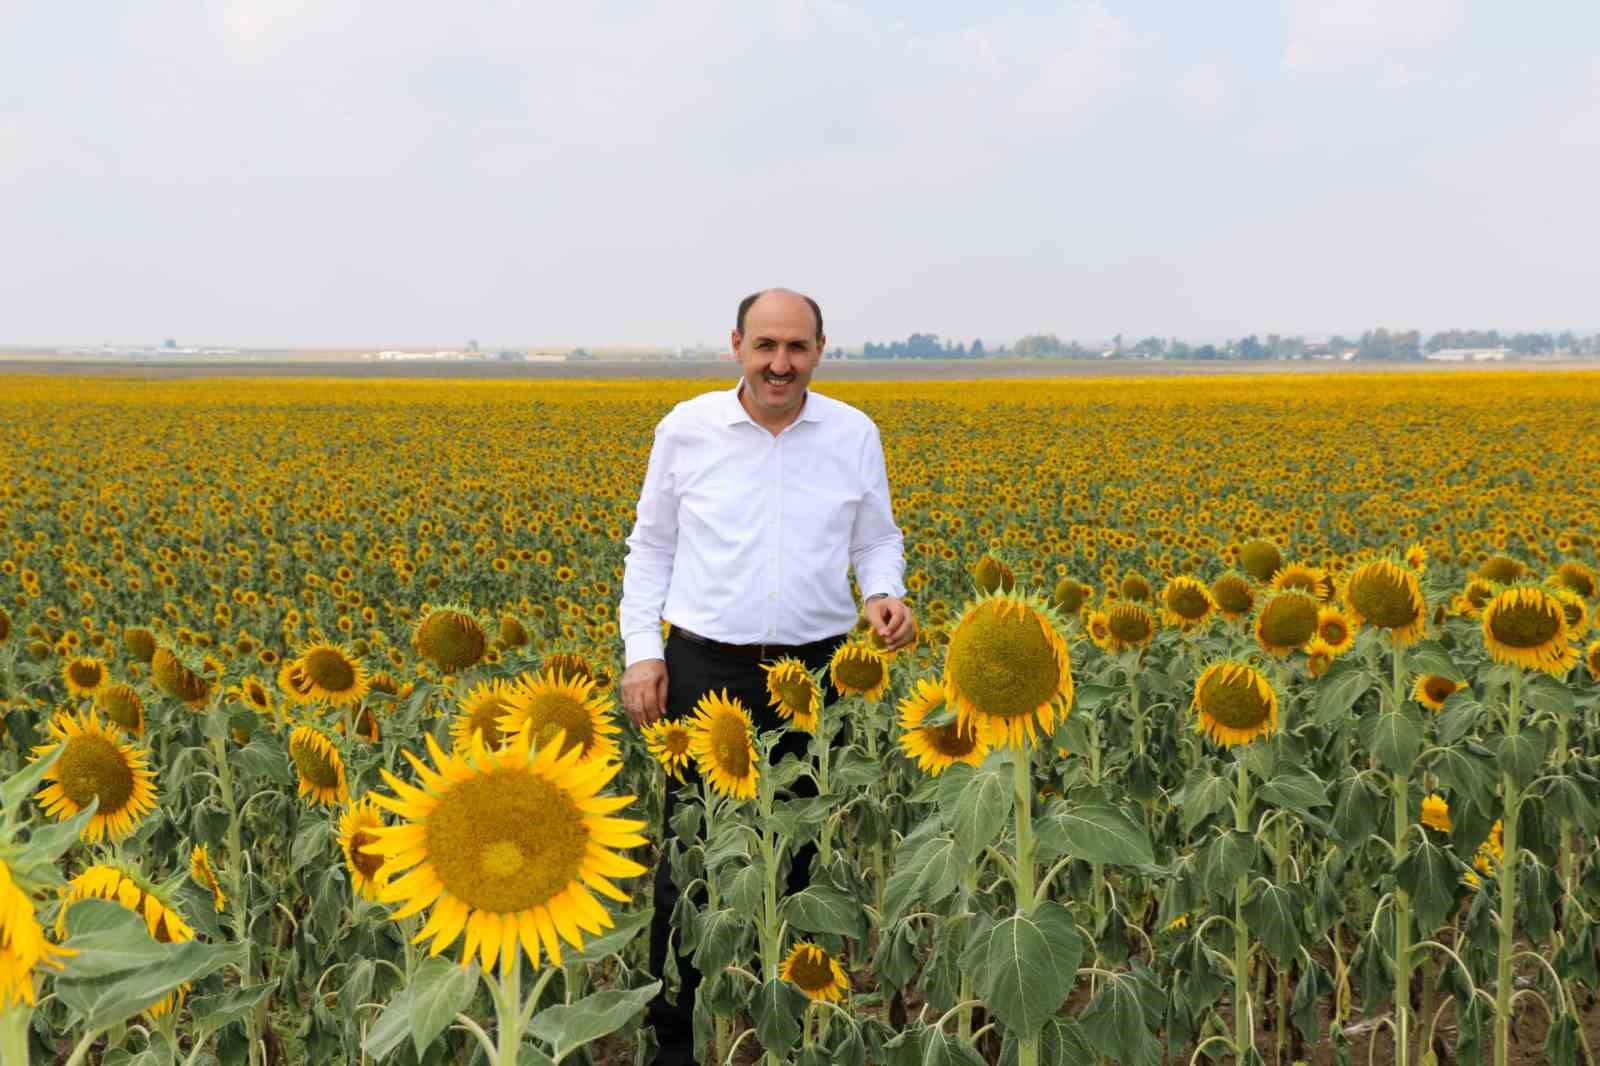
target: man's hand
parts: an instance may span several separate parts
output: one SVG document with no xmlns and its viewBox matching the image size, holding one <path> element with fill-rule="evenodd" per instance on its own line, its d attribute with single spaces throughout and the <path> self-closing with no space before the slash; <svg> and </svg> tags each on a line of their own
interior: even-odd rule
<svg viewBox="0 0 1600 1066">
<path fill-rule="evenodd" d="M 864 613 L 869 623 L 884 643 L 887 650 L 893 651 L 909 643 L 917 632 L 911 609 L 900 599 L 890 596 L 875 598 L 864 606 Z"/>
<path fill-rule="evenodd" d="M 652 724 L 665 712 L 668 688 L 668 676 L 664 659 L 645 659 L 628 666 L 623 675 L 621 685 L 624 709 L 630 720 L 637 726 Z"/>
</svg>

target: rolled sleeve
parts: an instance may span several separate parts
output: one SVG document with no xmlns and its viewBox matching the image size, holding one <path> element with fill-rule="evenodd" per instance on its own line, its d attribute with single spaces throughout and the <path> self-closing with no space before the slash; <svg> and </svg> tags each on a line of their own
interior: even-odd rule
<svg viewBox="0 0 1600 1066">
<path fill-rule="evenodd" d="M 671 581 L 678 534 L 678 501 L 672 478 L 671 440 L 664 421 L 658 424 L 637 508 L 634 529 L 625 541 L 629 549 L 625 557 L 621 600 L 618 611 L 620 633 L 624 642 L 626 667 L 645 659 L 664 658 L 660 621 Z"/>
<path fill-rule="evenodd" d="M 905 595 L 904 574 L 903 536 L 894 521 L 881 438 L 877 428 L 872 426 L 864 443 L 861 464 L 864 493 L 853 524 L 850 548 L 850 561 L 863 598 L 881 593 L 899 598 Z"/>
</svg>

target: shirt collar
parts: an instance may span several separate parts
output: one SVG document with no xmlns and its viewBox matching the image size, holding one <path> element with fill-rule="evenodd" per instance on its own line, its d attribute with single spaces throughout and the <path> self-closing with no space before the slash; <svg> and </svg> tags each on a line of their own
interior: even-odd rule
<svg viewBox="0 0 1600 1066">
<path fill-rule="evenodd" d="M 757 424 L 745 409 L 740 399 L 740 394 L 745 384 L 745 378 L 741 375 L 734 387 L 726 392 L 726 422 L 731 425 L 741 422 Z M 822 414 L 817 404 L 812 402 L 809 386 L 806 390 L 801 410 L 796 422 L 822 422 Z"/>
</svg>

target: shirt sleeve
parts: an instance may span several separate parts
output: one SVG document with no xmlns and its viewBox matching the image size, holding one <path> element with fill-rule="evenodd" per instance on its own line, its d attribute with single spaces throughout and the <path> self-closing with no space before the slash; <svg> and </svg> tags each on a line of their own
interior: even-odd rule
<svg viewBox="0 0 1600 1066">
<path fill-rule="evenodd" d="M 903 537 L 894 520 L 880 435 L 874 425 L 870 430 L 863 448 L 862 473 L 865 491 L 852 528 L 850 558 L 863 597 L 881 593 L 901 598 L 905 595 Z"/>
<path fill-rule="evenodd" d="M 619 615 L 619 629 L 625 645 L 625 666 L 647 659 L 664 657 L 660 623 L 672 576 L 678 531 L 678 500 L 671 471 L 672 447 L 664 422 L 658 424 L 638 505 L 635 525 L 627 540 Z"/>
</svg>

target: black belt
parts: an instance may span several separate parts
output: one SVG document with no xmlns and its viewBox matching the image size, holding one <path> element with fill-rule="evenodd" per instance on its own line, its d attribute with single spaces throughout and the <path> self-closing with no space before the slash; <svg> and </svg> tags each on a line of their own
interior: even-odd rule
<svg viewBox="0 0 1600 1066">
<path fill-rule="evenodd" d="M 700 635 L 677 625 L 672 625 L 669 637 L 678 637 L 723 655 L 750 661 L 766 661 L 789 657 L 804 659 L 814 652 L 823 649 L 825 645 L 833 645 L 847 638 L 847 633 L 800 645 L 774 644 L 735 644 L 714 640 Z"/>
</svg>

